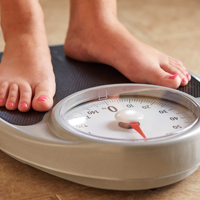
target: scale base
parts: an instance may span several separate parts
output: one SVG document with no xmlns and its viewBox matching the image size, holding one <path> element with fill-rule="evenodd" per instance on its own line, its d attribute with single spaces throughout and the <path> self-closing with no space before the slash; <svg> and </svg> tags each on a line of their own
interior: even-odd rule
<svg viewBox="0 0 200 200">
<path fill-rule="evenodd" d="M 33 166 L 34 167 L 38 169 L 54 175 L 61 178 L 77 183 L 87 186 L 95 188 L 113 190 L 122 190 L 126 191 L 130 190 L 144 190 L 148 189 L 157 188 L 169 185 L 180 181 L 191 175 L 193 173 L 198 169 L 199 165 L 196 168 L 196 166 L 189 170 L 185 172 L 180 173 L 176 175 L 173 175 L 166 177 L 156 179 L 132 180 L 118 180 L 100 179 L 84 177 L 74 175 L 66 174 L 61 173 L 42 168 L 41 167 Z"/>
<path fill-rule="evenodd" d="M 142 152 L 139 154 L 146 158 L 144 162 L 137 156 L 138 150 L 135 158 L 139 158 L 138 162 L 147 164 L 156 172 L 157 169 L 151 167 L 156 163 L 162 163 L 165 158 L 171 163 L 170 158 L 174 167 L 178 166 L 180 169 L 178 174 L 173 174 L 174 171 L 169 172 L 167 167 L 163 168 L 164 173 L 160 173 L 168 176 L 159 178 L 145 179 L 145 174 L 141 180 L 139 174 L 135 176 L 132 173 L 133 167 L 130 165 L 135 163 L 130 161 L 129 165 L 129 172 L 123 180 L 123 170 L 117 170 L 113 176 L 114 163 L 105 157 L 105 150 L 97 152 L 102 155 L 101 158 L 105 161 L 110 161 L 105 164 L 109 167 L 109 162 L 112 164 L 110 168 L 110 176 L 105 173 L 101 176 L 98 170 L 91 175 L 83 175 L 86 173 L 81 169 L 84 158 L 84 152 L 80 151 L 80 147 L 76 149 L 74 145 L 64 148 L 63 142 L 58 143 L 59 138 L 52 139 L 53 135 L 49 134 L 47 135 L 45 131 L 50 130 L 45 126 L 40 124 L 40 122 L 50 122 L 43 120 L 45 113 L 39 112 L 32 110 L 26 113 L 22 113 L 17 110 L 11 112 L 3 107 L 0 110 L 0 120 L 1 150 L 22 163 L 30 165 L 43 171 L 68 180 L 92 187 L 105 189 L 118 190 L 140 190 L 160 187 L 175 183 L 185 178 L 193 173 L 198 167 L 197 165 L 200 161 L 199 146 L 200 136 L 199 131 L 195 129 L 194 134 L 188 134 L 188 137 L 183 138 L 183 143 L 178 141 L 178 148 L 173 145 L 168 146 L 164 145 L 156 145 L 162 149 L 162 153 L 156 149 L 150 148 L 156 156 L 152 154 L 151 159 Z M 55 105 L 67 96 L 71 95 L 75 92 L 92 87 L 102 85 L 126 83 L 131 83 L 115 69 L 109 66 L 95 63 L 85 63 L 72 60 L 67 58 L 63 50 L 63 46 L 51 47 L 52 60 L 55 72 L 57 89 L 54 101 Z M 188 85 L 184 87 L 178 89 L 195 97 L 200 97 L 200 79 L 192 74 L 192 78 Z M 97 149 L 95 145 L 84 145 L 86 154 L 88 151 L 94 160 L 87 166 L 95 167 L 96 163 L 100 163 L 96 154 Z M 134 148 L 131 152 L 127 145 L 126 154 L 123 147 L 118 161 L 117 155 L 112 148 L 110 149 L 111 155 L 115 155 L 116 163 L 122 158 L 122 161 L 134 152 Z M 72 167 L 67 171 L 67 167 L 63 162 L 63 156 L 66 163 L 71 158 L 79 170 L 79 175 Z M 62 167 L 58 169 L 53 165 L 49 166 L 50 161 L 46 161 L 51 154 L 51 164 L 58 164 L 62 162 Z M 108 93 L 98 94 L 101 100 Z M 149 173 L 147 165 L 141 165 L 145 167 L 143 171 Z M 170 156 L 166 156 L 166 149 L 168 150 Z M 139 164 L 137 168 L 140 172 L 140 166 Z M 185 159 L 190 161 L 185 164 Z M 70 75 L 66 80 L 66 74 Z M 79 84 L 77 84 L 77 77 L 79 80 Z M 115 180 L 109 177 L 116 177 Z M 137 180 L 132 177 L 139 177 Z M 75 151 L 75 155 L 70 153 Z M 65 155 L 60 157 L 56 155 Z M 86 157 L 88 161 L 90 157 Z M 102 167 L 98 164 L 98 168 Z M 48 139 L 42 140 L 47 137 Z M 72 141 L 78 141 L 76 139 Z M 171 157 L 172 155 L 177 157 Z M 170 169 L 174 169 L 172 166 Z M 130 179 L 128 179 L 130 173 Z M 46 119 L 47 114 L 44 119 Z M 178 158 L 176 163 L 176 158 Z"/>
<path fill-rule="evenodd" d="M 186 171 L 181 172 L 177 174 L 167 176 L 167 177 L 156 178 L 146 179 L 115 180 L 108 179 L 94 178 L 86 177 L 59 172 L 49 169 L 34 165 L 31 165 L 32 167 L 33 167 L 45 172 L 56 176 L 67 180 L 72 182 L 79 183 L 79 184 L 91 187 L 100 189 L 117 190 L 131 191 L 132 190 L 143 190 L 157 188 L 169 185 L 175 183 L 176 183 L 186 178 L 192 174 L 198 169 L 199 165 L 196 166 Z M 29 166 L 30 164 L 31 163 L 26 163 L 25 161 L 15 157 L 14 156 L 7 153 L 8 155 L 21 162 L 24 164 L 28 164 Z"/>
</svg>

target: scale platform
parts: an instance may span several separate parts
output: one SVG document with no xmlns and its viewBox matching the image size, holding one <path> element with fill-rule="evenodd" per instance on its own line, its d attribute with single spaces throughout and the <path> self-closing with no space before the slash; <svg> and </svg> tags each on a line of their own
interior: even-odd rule
<svg viewBox="0 0 200 200">
<path fill-rule="evenodd" d="M 152 169 L 157 177 L 147 177 L 145 171 L 141 172 L 141 178 L 136 171 L 135 175 L 140 178 L 131 179 L 131 167 L 139 169 L 142 167 L 134 165 L 134 162 L 127 162 L 127 172 L 125 174 L 124 163 L 119 164 L 117 168 L 112 170 L 114 163 L 117 164 L 119 160 L 124 161 L 125 158 L 129 160 L 128 156 L 137 156 L 134 152 L 138 151 L 142 155 L 144 154 L 143 149 L 147 147 L 147 143 L 133 145 L 129 143 L 128 144 L 107 141 L 103 141 L 80 136 L 81 142 L 73 135 L 63 139 L 60 132 L 58 136 L 52 131 L 56 128 L 62 133 L 62 130 L 54 117 L 49 120 L 49 116 L 57 111 L 53 108 L 53 111 L 45 112 L 38 112 L 31 110 L 26 113 L 22 113 L 17 110 L 13 111 L 9 111 L 4 108 L 0 108 L 0 122 L 1 142 L 0 146 L 1 150 L 19 161 L 44 171 L 62 178 L 93 187 L 109 189 L 126 190 L 138 190 L 159 187 L 179 181 L 193 173 L 199 167 L 200 154 L 196 155 L 192 161 L 193 165 L 183 166 L 182 171 L 171 170 L 172 175 L 166 174 L 166 169 L 160 170 L 160 174 L 156 174 L 158 170 Z M 62 45 L 50 47 L 57 87 L 54 99 L 54 107 L 61 102 L 67 97 L 77 92 L 93 87 L 111 85 L 115 84 L 120 91 L 120 84 L 127 84 L 127 88 L 132 84 L 129 80 L 116 70 L 110 66 L 97 63 L 85 63 L 73 60 L 67 57 L 64 52 Z M 178 90 L 196 98 L 200 97 L 200 79 L 196 76 L 192 74 L 191 80 L 187 86 L 178 88 Z M 165 146 L 169 151 L 169 155 L 173 156 L 172 150 L 176 151 L 177 147 L 172 145 L 177 142 L 177 146 L 180 142 L 176 137 L 173 141 L 165 142 L 161 146 L 162 140 L 160 143 L 152 142 L 148 147 L 150 151 L 155 152 L 154 148 L 161 148 L 157 152 L 165 152 Z M 198 151 L 199 133 L 194 129 L 190 145 L 196 140 L 196 148 L 191 147 L 191 153 L 196 154 Z M 181 137 L 182 149 L 177 151 L 177 155 L 185 150 L 186 136 Z M 147 163 L 151 169 L 151 164 L 148 160 L 152 159 L 151 163 L 155 157 L 146 156 L 144 160 L 138 160 L 138 162 Z M 162 160 L 164 158 L 161 153 L 156 159 Z M 105 161 L 104 165 L 98 162 L 98 155 L 100 160 Z M 182 160 L 173 163 L 173 165 L 181 164 Z M 112 113 L 115 111 L 115 107 L 110 107 Z M 111 160 L 108 155 L 113 156 L 113 163 Z M 182 155 L 185 163 L 186 155 Z M 105 170 L 107 165 L 110 171 Z M 48 131 L 53 134 L 47 135 Z M 109 155 L 105 154 L 108 149 Z M 198 108 L 195 112 L 199 114 Z M 51 123 L 55 125 L 52 129 Z M 159 169 L 160 164 L 156 165 Z M 90 89 L 87 94 L 91 93 Z M 112 86 L 112 89 L 116 86 Z"/>
<path fill-rule="evenodd" d="M 50 47 L 55 76 L 56 78 L 56 93 L 54 99 L 54 106 L 61 100 L 67 96 L 78 91 L 92 87 L 103 85 L 111 84 L 128 83 L 132 83 L 128 79 L 112 67 L 107 65 L 96 63 L 85 63 L 70 59 L 65 55 L 62 44 L 58 46 L 54 46 Z M 15 111 L 9 111 L 4 108 L 0 108 L 0 117 L 8 122 L 12 124 L 19 125 L 31 125 L 37 123 L 43 119 L 46 112 L 42 113 L 31 110 L 27 113 L 22 113 L 17 110 Z M 192 78 L 187 86 L 178 88 L 178 90 L 182 91 L 195 97 L 200 97 L 200 79 L 196 76 L 192 74 Z"/>
</svg>

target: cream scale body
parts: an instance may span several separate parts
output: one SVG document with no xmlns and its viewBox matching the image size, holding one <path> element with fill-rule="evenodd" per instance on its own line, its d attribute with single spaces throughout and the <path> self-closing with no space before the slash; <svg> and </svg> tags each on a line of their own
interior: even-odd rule
<svg viewBox="0 0 200 200">
<path fill-rule="evenodd" d="M 61 101 L 54 107 L 52 111 L 48 112 L 40 123 L 28 126 L 21 126 L 13 125 L 1 119 L 0 123 L 1 131 L 1 149 L 9 155 L 22 162 L 59 177 L 88 186 L 100 188 L 122 190 L 138 190 L 159 187 L 171 184 L 179 181 L 185 178 L 191 174 L 198 168 L 200 161 L 200 124 L 199 120 L 200 110 L 199 99 L 179 91 L 163 87 L 143 84 L 117 84 L 113 85 L 107 85 L 86 89 L 73 94 L 67 97 Z"/>
</svg>

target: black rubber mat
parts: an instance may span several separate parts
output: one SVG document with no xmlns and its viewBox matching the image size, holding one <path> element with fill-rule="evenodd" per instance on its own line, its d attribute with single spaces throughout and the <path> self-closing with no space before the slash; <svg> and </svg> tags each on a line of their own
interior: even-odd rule
<svg viewBox="0 0 200 200">
<path fill-rule="evenodd" d="M 54 105 L 67 96 L 75 92 L 91 87 L 108 84 L 127 83 L 132 83 L 116 70 L 110 66 L 102 64 L 92 63 L 85 63 L 73 60 L 66 57 L 62 45 L 56 46 L 50 47 L 52 57 L 52 61 L 56 78 L 56 94 L 54 98 Z M 13 111 L 9 111 L 4 108 L 0 108 L 0 117 L 9 122 L 13 124 L 20 125 L 29 125 L 37 123 L 42 120 L 45 113 L 43 112 L 37 112 L 31 109 L 28 113 L 22 113 L 17 110 Z M 178 89 L 189 94 L 195 97 L 200 97 L 200 83 L 198 80 L 198 78 L 192 77 L 192 79 L 188 85 L 184 87 L 181 87 Z"/>
</svg>

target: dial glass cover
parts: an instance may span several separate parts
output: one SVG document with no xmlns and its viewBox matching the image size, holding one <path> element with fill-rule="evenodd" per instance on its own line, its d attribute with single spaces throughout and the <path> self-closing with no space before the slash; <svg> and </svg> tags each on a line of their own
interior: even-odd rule
<svg viewBox="0 0 200 200">
<path fill-rule="evenodd" d="M 176 135 L 190 128 L 194 125 L 198 118 L 194 111 L 194 105 L 190 105 L 190 101 L 186 100 L 186 104 L 190 106 L 185 106 L 180 103 L 169 100 L 165 98 L 156 97 L 153 95 L 140 95 L 124 94 L 118 93 L 120 94 L 108 96 L 104 99 L 95 99 L 83 102 L 69 110 L 62 112 L 62 118 L 64 119 L 65 125 L 69 130 L 74 131 L 78 134 L 84 134 L 85 136 L 94 137 L 105 140 L 128 141 L 142 141 L 140 142 L 162 139 Z"/>
</svg>

